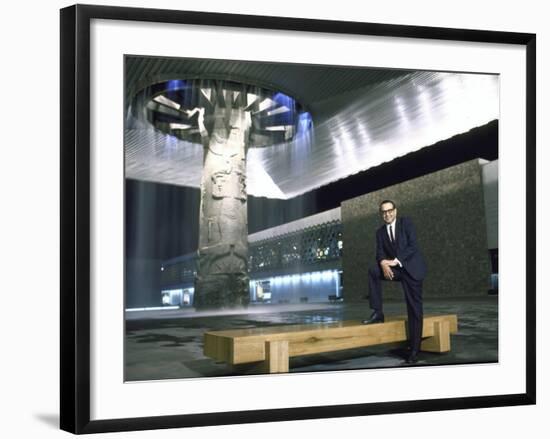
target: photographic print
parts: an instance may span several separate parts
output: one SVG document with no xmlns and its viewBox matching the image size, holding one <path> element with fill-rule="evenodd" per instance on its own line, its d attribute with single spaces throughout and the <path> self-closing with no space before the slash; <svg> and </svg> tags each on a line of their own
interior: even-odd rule
<svg viewBox="0 0 550 439">
<path fill-rule="evenodd" d="M 80 433 L 188 427 L 535 404 L 536 353 L 535 64 L 535 34 L 182 11 L 76 5 L 61 10 L 61 256 L 60 425 L 63 430 Z"/>
<path fill-rule="evenodd" d="M 462 72 L 195 58 L 124 55 L 124 292 L 125 296 L 124 381 L 141 381 L 246 375 L 474 364 L 498 362 L 498 269 L 499 75 L 491 72 Z"/>
</svg>

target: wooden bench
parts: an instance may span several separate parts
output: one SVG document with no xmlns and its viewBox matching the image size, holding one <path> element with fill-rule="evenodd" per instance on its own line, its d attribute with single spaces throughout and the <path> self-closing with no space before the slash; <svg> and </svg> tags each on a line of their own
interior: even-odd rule
<svg viewBox="0 0 550 439">
<path fill-rule="evenodd" d="M 407 340 L 407 323 L 404 317 L 386 318 L 385 323 L 365 325 L 358 321 L 343 321 L 339 323 L 291 325 L 206 332 L 204 336 L 204 354 L 213 359 L 233 365 L 249 363 L 258 363 L 262 371 L 270 373 L 283 373 L 289 371 L 289 357 L 322 353 L 403 341 Z M 451 350 L 450 334 L 457 333 L 457 315 L 424 316 L 422 351 L 443 353 Z"/>
</svg>

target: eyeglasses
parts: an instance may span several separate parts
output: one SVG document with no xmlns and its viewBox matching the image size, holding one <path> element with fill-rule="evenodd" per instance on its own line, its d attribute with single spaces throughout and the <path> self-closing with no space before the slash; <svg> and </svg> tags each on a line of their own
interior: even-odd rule
<svg viewBox="0 0 550 439">
<path fill-rule="evenodd" d="M 395 209 L 396 208 L 392 208 L 390 209 L 384 210 L 380 210 L 380 214 L 383 216 L 387 214 L 391 214 Z"/>
</svg>

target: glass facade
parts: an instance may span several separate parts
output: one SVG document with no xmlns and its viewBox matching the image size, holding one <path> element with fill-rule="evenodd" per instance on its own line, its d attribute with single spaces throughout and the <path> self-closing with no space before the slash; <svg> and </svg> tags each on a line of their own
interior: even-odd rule
<svg viewBox="0 0 550 439">
<path fill-rule="evenodd" d="M 334 220 L 289 233 L 249 243 L 249 256 L 250 290 L 252 302 L 273 303 L 287 303 L 315 301 L 327 301 L 341 296 L 341 283 L 339 273 L 341 269 L 341 260 L 343 252 L 343 234 L 341 221 Z M 193 253 L 164 262 L 161 268 L 161 289 L 165 292 L 171 289 L 193 289 L 196 272 L 197 254 Z M 187 301 L 182 301 L 182 305 L 192 305 Z"/>
<path fill-rule="evenodd" d="M 342 225 L 338 220 L 315 226 L 307 229 L 250 244 L 249 251 L 249 268 L 251 276 L 255 273 L 270 271 L 276 271 L 287 272 L 291 269 L 304 269 L 311 270 L 321 263 L 338 261 L 341 259 L 343 250 Z"/>
</svg>

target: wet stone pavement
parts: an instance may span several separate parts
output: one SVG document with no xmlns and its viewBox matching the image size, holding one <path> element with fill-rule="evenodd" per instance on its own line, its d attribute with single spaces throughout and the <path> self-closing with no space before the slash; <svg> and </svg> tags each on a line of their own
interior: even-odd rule
<svg viewBox="0 0 550 439">
<path fill-rule="evenodd" d="M 230 313 L 212 312 L 196 312 L 190 309 L 136 312 L 126 314 L 125 361 L 125 381 L 140 381 L 240 375 L 256 373 L 252 366 L 244 365 L 236 367 L 215 361 L 203 354 L 203 334 L 209 331 L 273 326 L 291 324 L 328 323 L 346 320 L 362 320 L 370 315 L 368 303 L 357 303 L 281 305 L 250 306 L 247 310 L 235 311 Z M 458 333 L 451 337 L 451 352 L 442 354 L 430 353 L 420 353 L 418 366 L 498 362 L 498 296 L 489 296 L 481 298 L 469 299 L 424 300 L 424 314 L 458 314 Z M 410 367 L 403 364 L 403 343 L 395 343 L 323 354 L 317 354 L 290 359 L 290 373 L 375 368 Z M 406 307 L 402 301 L 386 301 L 384 305 L 385 316 L 406 315 Z"/>
</svg>

